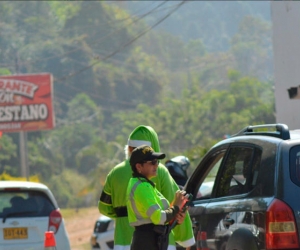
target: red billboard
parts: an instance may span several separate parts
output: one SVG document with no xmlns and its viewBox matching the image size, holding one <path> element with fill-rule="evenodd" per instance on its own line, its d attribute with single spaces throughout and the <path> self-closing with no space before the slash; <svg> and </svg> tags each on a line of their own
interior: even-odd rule
<svg viewBox="0 0 300 250">
<path fill-rule="evenodd" d="M 0 76 L 0 131 L 8 132 L 32 131 L 53 129 L 55 125 L 54 115 L 52 102 L 53 92 L 53 84 L 52 75 L 48 73 L 41 73 L 39 74 L 26 74 L 20 75 Z"/>
</svg>

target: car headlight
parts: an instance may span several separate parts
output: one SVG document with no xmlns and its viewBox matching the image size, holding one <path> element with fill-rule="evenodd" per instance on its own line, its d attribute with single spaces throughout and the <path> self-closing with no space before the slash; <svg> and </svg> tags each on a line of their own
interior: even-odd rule
<svg viewBox="0 0 300 250">
<path fill-rule="evenodd" d="M 90 242 L 92 246 L 95 246 L 97 243 L 97 236 L 94 234 L 93 234 L 90 239 Z"/>
</svg>

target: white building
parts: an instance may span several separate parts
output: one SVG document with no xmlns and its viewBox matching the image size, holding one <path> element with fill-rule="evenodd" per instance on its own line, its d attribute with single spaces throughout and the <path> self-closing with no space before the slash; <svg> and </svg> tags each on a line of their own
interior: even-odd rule
<svg viewBox="0 0 300 250">
<path fill-rule="evenodd" d="M 273 26 L 273 38 L 274 60 L 275 87 L 276 121 L 278 123 L 284 123 L 288 125 L 289 129 L 300 129 L 300 51 L 300 2 L 296 1 L 271 1 L 271 11 Z"/>
</svg>

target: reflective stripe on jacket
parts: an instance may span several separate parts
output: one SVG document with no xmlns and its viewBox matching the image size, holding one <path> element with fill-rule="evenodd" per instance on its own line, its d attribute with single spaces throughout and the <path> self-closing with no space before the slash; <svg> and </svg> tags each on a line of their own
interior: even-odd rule
<svg viewBox="0 0 300 250">
<path fill-rule="evenodd" d="M 164 210 L 168 209 L 170 205 L 167 199 L 154 187 L 145 179 L 141 178 L 131 178 L 128 185 L 127 190 L 127 197 L 128 219 L 131 226 L 137 226 L 152 223 L 158 225 L 164 225 L 166 221 L 166 214 Z"/>
</svg>

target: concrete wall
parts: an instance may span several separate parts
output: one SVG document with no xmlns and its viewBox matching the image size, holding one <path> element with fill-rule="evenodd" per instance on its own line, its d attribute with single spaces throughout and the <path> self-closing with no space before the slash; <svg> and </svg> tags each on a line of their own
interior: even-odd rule
<svg viewBox="0 0 300 250">
<path fill-rule="evenodd" d="M 275 84 L 276 120 L 279 123 L 286 123 L 290 129 L 300 128 L 300 88 L 298 89 L 300 82 L 300 2 L 294 1 L 271 1 L 271 11 L 273 26 L 273 37 Z M 294 86 L 294 92 L 298 90 L 298 95 L 296 95 L 291 99 L 287 90 Z"/>
</svg>

